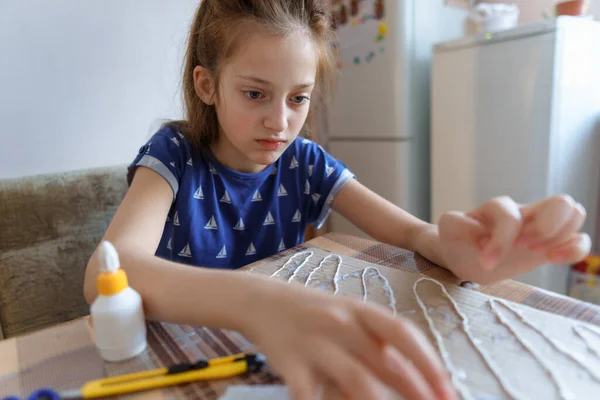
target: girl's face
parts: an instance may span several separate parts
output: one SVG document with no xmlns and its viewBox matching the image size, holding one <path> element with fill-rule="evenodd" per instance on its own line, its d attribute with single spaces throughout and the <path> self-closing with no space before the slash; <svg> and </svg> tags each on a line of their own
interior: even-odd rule
<svg viewBox="0 0 600 400">
<path fill-rule="evenodd" d="M 265 34 L 256 34 L 249 37 L 244 41 L 237 53 L 224 67 L 222 71 L 219 94 L 215 102 L 220 128 L 219 137 L 212 147 L 213 152 L 219 161 L 228 167 L 238 171 L 251 173 L 260 171 L 277 160 L 298 135 L 307 117 L 310 99 L 315 83 L 317 68 L 317 55 L 313 44 L 308 36 L 301 32 L 287 37 L 270 36 Z"/>
</svg>

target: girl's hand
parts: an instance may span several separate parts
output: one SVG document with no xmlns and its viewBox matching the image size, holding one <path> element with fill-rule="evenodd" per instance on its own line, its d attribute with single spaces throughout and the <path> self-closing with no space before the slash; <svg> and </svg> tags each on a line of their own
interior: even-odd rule
<svg viewBox="0 0 600 400">
<path fill-rule="evenodd" d="M 269 363 L 284 379 L 294 400 L 316 399 L 320 385 L 330 381 L 346 398 L 363 400 L 372 399 L 385 399 L 391 388 L 408 400 L 455 399 L 455 392 L 450 382 L 449 377 L 435 351 L 421 331 L 409 321 L 394 316 L 387 309 L 346 296 L 334 296 L 292 283 L 269 282 L 260 298 L 253 305 L 253 312 L 244 323 L 243 333 L 266 355 Z"/>
<path fill-rule="evenodd" d="M 586 210 L 569 196 L 555 196 L 530 205 L 520 205 L 507 197 L 497 198 L 487 202 L 477 209 L 468 213 L 451 212 L 443 215 L 439 222 L 439 230 L 442 255 L 447 266 L 458 278 L 484 284 L 521 275 L 545 263 L 568 264 L 580 261 L 590 253 L 591 241 L 589 235 L 578 232 L 586 217 Z"/>
</svg>

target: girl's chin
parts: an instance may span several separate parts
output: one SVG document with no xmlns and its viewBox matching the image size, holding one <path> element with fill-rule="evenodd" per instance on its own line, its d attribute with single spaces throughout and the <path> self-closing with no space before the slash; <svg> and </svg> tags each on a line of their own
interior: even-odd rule
<svg viewBox="0 0 600 400">
<path fill-rule="evenodd" d="M 281 157 L 281 153 L 279 152 L 260 152 L 263 154 L 253 154 L 251 158 L 250 157 L 251 162 L 258 165 L 267 166 L 274 163 L 275 162 Z"/>
</svg>

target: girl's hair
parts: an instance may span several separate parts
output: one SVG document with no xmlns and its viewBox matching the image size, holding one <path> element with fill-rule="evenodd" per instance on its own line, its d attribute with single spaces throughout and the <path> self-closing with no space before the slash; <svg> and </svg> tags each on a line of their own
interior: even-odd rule
<svg viewBox="0 0 600 400">
<path fill-rule="evenodd" d="M 241 40 L 247 36 L 248 29 L 261 28 L 268 34 L 285 36 L 300 31 L 309 35 L 313 42 L 318 55 L 317 82 L 316 92 L 325 100 L 329 98 L 337 70 L 333 49 L 336 33 L 332 26 L 332 20 L 322 0 L 202 0 L 191 26 L 184 67 L 183 90 L 186 112 L 186 121 L 171 121 L 170 125 L 181 131 L 196 148 L 205 148 L 217 138 L 219 127 L 215 106 L 206 104 L 198 97 L 194 86 L 193 71 L 196 66 L 202 66 L 210 72 L 215 85 L 215 90 L 219 88 L 221 71 L 226 62 L 234 55 L 240 44 Z"/>
</svg>

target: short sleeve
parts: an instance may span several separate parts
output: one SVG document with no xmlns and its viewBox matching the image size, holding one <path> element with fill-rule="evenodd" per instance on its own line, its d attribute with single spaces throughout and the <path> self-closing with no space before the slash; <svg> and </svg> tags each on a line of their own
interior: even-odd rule
<svg viewBox="0 0 600 400">
<path fill-rule="evenodd" d="M 170 127 L 165 125 L 149 139 L 147 143 L 140 148 L 138 154 L 133 161 L 128 167 L 128 184 L 130 185 L 137 167 L 142 166 L 152 169 L 167 181 L 173 190 L 173 198 L 176 198 L 179 188 L 179 183 L 183 174 L 187 160 L 191 158 L 188 143 L 184 136 Z"/>
<path fill-rule="evenodd" d="M 331 212 L 331 205 L 335 197 L 348 181 L 355 178 L 354 174 L 348 169 L 346 165 L 329 154 L 319 145 L 307 139 L 300 139 L 300 151 L 302 154 L 302 159 L 306 164 L 307 178 L 305 184 L 305 194 L 310 194 L 308 213 L 308 222 L 320 229 Z"/>
</svg>

